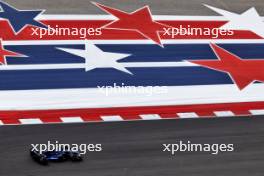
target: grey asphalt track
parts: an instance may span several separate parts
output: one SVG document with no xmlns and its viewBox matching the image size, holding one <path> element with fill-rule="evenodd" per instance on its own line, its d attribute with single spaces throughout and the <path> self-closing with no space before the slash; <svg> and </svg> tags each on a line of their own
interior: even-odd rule
<svg viewBox="0 0 264 176">
<path fill-rule="evenodd" d="M 184 176 L 231 176 L 235 175 L 244 176 L 263 176 L 264 170 L 263 166 L 264 162 L 264 117 L 252 118 L 243 118 L 200 119 L 194 120 L 177 120 L 124 122 L 83 124 L 79 124 L 27 126 L 9 126 L 0 128 L 0 176 L 97 176 L 175 176 L 179 175 Z M 47 143 L 48 140 L 54 141 L 57 140 L 61 143 L 102 143 L 104 151 L 97 153 L 88 152 L 83 163 L 52 163 L 47 167 L 39 165 L 30 159 L 28 151 L 31 143 Z M 163 151 L 162 143 L 175 143 L 180 140 L 186 141 L 189 140 L 193 143 L 226 143 L 233 143 L 236 151 L 227 153 L 221 153 L 214 155 L 207 153 L 177 153 L 174 157 Z"/>
<path fill-rule="evenodd" d="M 103 123 L 81 124 L 49 125 L 17 126 L 8 126 L 0 127 L 0 176 L 178 176 L 231 176 L 235 175 L 244 176 L 263 176 L 264 172 L 264 117 L 256 118 L 231 118 L 213 119 L 177 120 Z M 240 13 L 254 5 L 263 16 L 264 14 L 264 4 L 263 0 L 156 0 L 140 1 L 130 0 L 123 1 L 119 0 L 99 0 L 98 2 L 113 6 L 124 10 L 131 11 L 147 4 L 151 6 L 153 14 L 184 15 L 218 15 L 210 10 L 202 6 L 201 3 L 205 3 L 236 12 Z M 31 143 L 47 143 L 48 140 L 54 141 L 57 140 L 62 143 L 103 143 L 103 151 L 98 153 L 87 153 L 84 163 L 53 163 L 47 167 L 41 166 L 33 162 L 29 156 L 28 151 Z M 46 14 L 95 14 L 104 13 L 91 4 L 88 0 L 5 0 L 20 9 L 47 9 Z M 174 157 L 162 151 L 162 143 L 174 143 L 179 140 L 189 140 L 195 143 L 234 143 L 236 151 L 228 153 L 221 153 L 218 155 L 213 155 L 206 153 L 178 153 Z"/>
<path fill-rule="evenodd" d="M 97 2 L 114 7 L 130 12 L 139 8 L 145 5 L 149 5 L 153 14 L 158 15 L 218 15 L 218 14 L 203 6 L 203 3 L 211 5 L 228 10 L 239 13 L 241 13 L 254 5 L 258 11 L 262 15 L 264 15 L 264 4 L 263 0 L 93 0 Z M 4 0 L 11 4 L 20 9 L 47 9 L 46 14 L 105 14 L 105 13 L 92 4 L 89 0 Z"/>
</svg>

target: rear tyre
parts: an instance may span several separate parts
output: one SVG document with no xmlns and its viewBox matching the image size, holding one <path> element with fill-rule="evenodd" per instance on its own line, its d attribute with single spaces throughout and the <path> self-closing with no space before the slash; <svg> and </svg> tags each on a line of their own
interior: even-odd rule
<svg viewBox="0 0 264 176">
<path fill-rule="evenodd" d="M 48 161 L 45 157 L 42 157 L 39 159 L 39 163 L 43 165 L 48 165 Z"/>
<path fill-rule="evenodd" d="M 73 156 L 72 158 L 71 156 L 71 161 L 75 162 L 79 162 L 83 160 L 84 159 L 80 156 Z"/>
</svg>

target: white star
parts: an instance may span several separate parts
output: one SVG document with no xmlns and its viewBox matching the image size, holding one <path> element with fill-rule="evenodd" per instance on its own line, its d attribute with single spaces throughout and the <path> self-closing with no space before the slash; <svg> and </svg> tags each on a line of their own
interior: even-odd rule
<svg viewBox="0 0 264 176">
<path fill-rule="evenodd" d="M 249 9 L 243 13 L 242 14 L 238 14 L 221 9 L 217 8 L 204 4 L 205 6 L 218 13 L 222 15 L 229 20 L 229 22 L 222 26 L 221 29 L 241 30 L 249 30 L 262 37 L 264 37 L 264 24 L 262 19 L 254 7 L 253 7 Z"/>
<path fill-rule="evenodd" d="M 93 44 L 87 40 L 85 42 L 85 50 L 77 49 L 61 48 L 57 48 L 57 49 L 76 55 L 85 59 L 85 70 L 88 71 L 98 68 L 113 68 L 126 73 L 131 74 L 133 74 L 123 66 L 121 62 L 120 64 L 118 61 L 127 57 L 131 55 L 131 54 L 114 53 L 108 52 L 104 52 Z"/>
</svg>

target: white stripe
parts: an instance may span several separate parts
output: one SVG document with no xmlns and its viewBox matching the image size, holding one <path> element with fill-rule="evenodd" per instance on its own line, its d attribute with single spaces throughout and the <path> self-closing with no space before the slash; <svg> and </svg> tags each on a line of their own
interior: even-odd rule
<svg viewBox="0 0 264 176">
<path fill-rule="evenodd" d="M 23 124 L 42 124 L 43 123 L 40 119 L 36 118 L 31 118 L 33 119 L 19 119 L 19 121 Z"/>
<path fill-rule="evenodd" d="M 36 17 L 36 20 L 113 20 L 117 19 L 113 16 L 111 15 L 99 15 L 101 14 L 95 15 L 91 15 L 87 14 L 83 15 L 75 14 L 77 15 L 71 14 L 43 14 Z M 180 20 L 199 21 L 220 21 L 224 21 L 228 20 L 224 17 L 222 16 L 185 16 L 167 15 L 152 15 L 153 19 L 156 20 Z"/>
<path fill-rule="evenodd" d="M 157 114 L 143 114 L 139 116 L 144 120 L 154 120 L 161 119 L 161 117 Z"/>
<path fill-rule="evenodd" d="M 167 40 L 162 40 L 162 43 L 165 44 L 207 44 L 211 43 L 220 44 L 234 44 L 238 43 L 244 44 L 242 43 L 251 44 L 257 43 L 262 44 L 264 43 L 263 39 L 189 39 L 191 40 L 177 39 L 169 40 L 165 39 Z M 16 45 L 16 46 L 21 45 L 48 45 L 52 44 L 57 45 L 63 45 L 67 44 L 72 45 L 84 45 L 84 40 L 19 40 L 15 41 L 2 41 L 3 45 L 7 46 L 11 46 Z M 154 44 L 153 41 L 149 40 L 101 40 L 97 39 L 99 40 L 90 40 L 95 44 Z"/>
<path fill-rule="evenodd" d="M 62 14 L 56 15 L 50 14 L 47 14 L 43 15 L 39 15 L 37 18 L 36 16 L 36 20 L 113 20 L 117 19 L 117 18 L 111 15 L 99 15 L 101 14 L 95 15 L 71 15 L 67 14 L 63 15 Z M 166 20 L 164 21 L 173 20 L 179 20 L 198 21 L 210 21 L 214 20 L 219 21 L 226 21 L 226 19 L 224 17 L 220 16 L 185 16 L 167 15 L 152 15 L 153 20 Z"/>
<path fill-rule="evenodd" d="M 0 125 L 4 125 L 3 121 L 1 119 L 0 121 Z"/>
<path fill-rule="evenodd" d="M 250 113 L 253 115 L 264 115 L 264 109 L 260 109 L 262 110 L 250 110 Z"/>
<path fill-rule="evenodd" d="M 135 91 L 125 93 L 126 88 L 120 88 L 120 91 L 114 91 L 110 92 L 108 88 L 108 95 L 106 95 L 106 88 L 61 89 L 35 90 L 4 91 L 0 91 L 0 110 L 25 110 L 58 109 L 90 108 L 128 107 L 139 106 L 185 105 L 196 104 L 228 103 L 251 102 L 264 101 L 264 96 L 263 92 L 264 88 L 264 84 L 252 84 L 242 91 L 241 91 L 234 85 L 216 85 L 194 86 L 172 86 L 164 87 L 164 92 L 154 93 L 151 97 L 148 93 L 142 94 L 142 87 L 135 87 Z"/>
<path fill-rule="evenodd" d="M 77 15 L 71 14 L 43 14 L 38 16 L 34 19 L 39 20 L 114 20 L 117 19 L 113 16 L 109 15 L 81 15 L 75 14 Z"/>
<path fill-rule="evenodd" d="M 231 111 L 214 111 L 214 114 L 218 117 L 224 117 L 231 116 L 235 116 L 235 114 Z"/>
<path fill-rule="evenodd" d="M 101 116 L 102 120 L 105 121 L 123 121 L 123 118 L 122 117 L 117 115 L 118 116 Z"/>
<path fill-rule="evenodd" d="M 181 118 L 198 118 L 199 117 L 196 113 L 190 112 L 188 113 L 177 113 L 177 115 Z"/>
<path fill-rule="evenodd" d="M 41 70 L 60 69 L 85 69 L 85 64 L 30 64 L 26 65 L 4 65 L 0 66 L 0 70 Z M 138 68 L 145 67 L 143 68 L 150 67 L 193 67 L 199 66 L 198 65 L 187 62 L 137 62 L 133 62 L 129 63 L 122 63 L 123 66 L 128 68 L 130 67 L 134 68 Z"/>
<path fill-rule="evenodd" d="M 83 119 L 79 117 L 61 117 L 63 118 L 59 118 L 65 123 L 74 123 L 83 122 Z"/>
</svg>

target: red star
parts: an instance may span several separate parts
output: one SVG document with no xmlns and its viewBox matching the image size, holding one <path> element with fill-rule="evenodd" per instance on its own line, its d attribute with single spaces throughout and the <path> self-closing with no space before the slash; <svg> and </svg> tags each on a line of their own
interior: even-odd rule
<svg viewBox="0 0 264 176">
<path fill-rule="evenodd" d="M 5 50 L 3 47 L 1 39 L 0 41 L 0 62 L 2 65 L 6 65 L 6 57 L 13 57 L 11 56 L 18 57 L 23 57 L 25 56 L 18 53 L 13 52 L 8 50 Z"/>
<path fill-rule="evenodd" d="M 211 47 L 218 58 L 218 60 L 205 60 L 189 61 L 191 62 L 208 68 L 227 73 L 229 74 L 233 81 L 238 87 L 241 90 L 248 86 L 250 84 L 256 81 L 263 82 L 264 82 L 264 59 L 252 59 L 244 60 L 237 56 L 220 47 L 215 44 L 210 44 Z"/>
<path fill-rule="evenodd" d="M 127 13 L 123 11 L 103 5 L 98 3 L 92 2 L 94 4 L 101 9 L 108 13 L 113 15 L 118 18 L 118 19 L 111 22 L 102 27 L 103 28 L 113 29 L 126 30 L 135 31 L 139 33 L 146 38 L 147 38 L 153 41 L 162 47 L 161 40 L 159 35 L 159 31 L 163 31 L 164 29 L 162 28 L 166 27 L 170 27 L 170 26 L 157 22 L 152 19 L 152 15 L 150 11 L 149 6 L 145 6 L 131 13 Z"/>
</svg>

